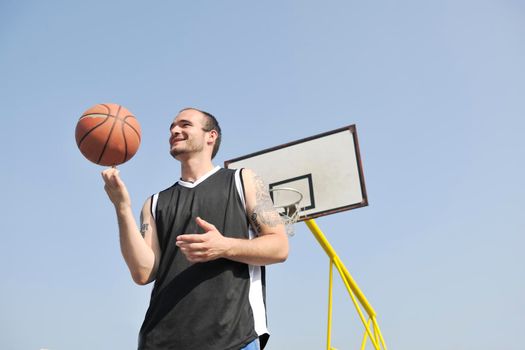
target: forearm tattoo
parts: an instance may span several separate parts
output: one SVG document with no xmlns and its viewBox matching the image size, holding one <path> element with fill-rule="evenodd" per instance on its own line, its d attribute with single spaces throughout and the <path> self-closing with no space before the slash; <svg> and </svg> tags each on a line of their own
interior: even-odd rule
<svg viewBox="0 0 525 350">
<path fill-rule="evenodd" d="M 274 207 L 271 199 L 266 185 L 261 177 L 255 174 L 254 180 L 256 195 L 256 202 L 254 207 L 253 212 L 250 217 L 253 224 L 257 232 L 261 232 L 261 224 L 269 227 L 275 227 L 282 224 L 282 220 L 280 216 Z"/>
</svg>

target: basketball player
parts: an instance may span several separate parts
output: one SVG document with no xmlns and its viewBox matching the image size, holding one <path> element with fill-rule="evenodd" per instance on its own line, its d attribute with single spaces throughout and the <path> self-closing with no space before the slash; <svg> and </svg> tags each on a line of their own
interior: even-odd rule
<svg viewBox="0 0 525 350">
<path fill-rule="evenodd" d="M 260 177 L 249 169 L 237 170 L 224 169 L 213 165 L 212 160 L 218 150 L 221 139 L 221 130 L 215 118 L 209 113 L 191 108 L 180 111 L 170 126 L 170 154 L 181 163 L 181 179 L 169 188 L 148 198 L 142 208 L 140 230 L 137 226 L 132 213 L 130 197 L 117 169 L 113 167 L 102 172 L 106 191 L 116 210 L 119 229 L 121 250 L 135 283 L 142 285 L 155 281 L 148 310 L 139 334 L 139 350 L 166 349 L 231 350 L 264 348 L 268 339 L 265 304 L 265 265 L 286 261 L 288 253 L 288 242 L 283 223 L 273 207 L 267 188 Z"/>
</svg>

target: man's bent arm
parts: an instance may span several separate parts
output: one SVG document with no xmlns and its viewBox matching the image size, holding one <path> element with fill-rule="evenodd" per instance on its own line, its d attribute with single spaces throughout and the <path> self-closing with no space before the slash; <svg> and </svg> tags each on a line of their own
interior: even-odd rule
<svg viewBox="0 0 525 350">
<path fill-rule="evenodd" d="M 289 250 L 288 239 L 283 221 L 276 209 L 274 207 L 266 185 L 262 178 L 249 169 L 243 169 L 241 174 L 243 178 L 247 213 L 251 224 L 258 236 L 251 240 L 233 240 L 229 249 L 225 255 L 232 260 L 247 262 L 256 265 L 265 265 L 274 263 L 283 262 L 287 259 Z"/>
<path fill-rule="evenodd" d="M 250 240 L 243 239 L 227 238 L 230 241 L 229 248 L 223 256 L 228 259 L 245 263 L 252 265 L 256 265 L 260 266 L 283 262 L 287 259 L 288 253 L 288 244 L 286 236 L 271 234 L 273 235 L 263 235 Z"/>
<path fill-rule="evenodd" d="M 288 254 L 288 239 L 284 225 L 278 213 L 274 208 L 266 186 L 260 177 L 256 176 L 252 171 L 245 169 L 243 173 L 243 181 L 245 185 L 245 193 L 247 212 L 252 226 L 257 232 L 257 237 L 253 239 L 243 239 L 226 237 L 211 224 L 200 218 L 196 218 L 196 223 L 204 230 L 205 234 L 185 234 L 177 236 L 177 244 L 190 262 L 203 262 L 221 258 L 225 258 L 253 265 L 266 265 L 286 261 Z"/>
</svg>

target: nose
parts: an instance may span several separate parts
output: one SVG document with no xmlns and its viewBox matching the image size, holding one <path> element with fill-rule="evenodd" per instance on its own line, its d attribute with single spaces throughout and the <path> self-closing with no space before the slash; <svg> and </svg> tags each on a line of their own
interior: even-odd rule
<svg viewBox="0 0 525 350">
<path fill-rule="evenodd" d="M 175 135 L 180 133 L 180 127 L 178 125 L 174 124 L 172 124 L 170 128 L 170 133 L 171 135 Z"/>
</svg>

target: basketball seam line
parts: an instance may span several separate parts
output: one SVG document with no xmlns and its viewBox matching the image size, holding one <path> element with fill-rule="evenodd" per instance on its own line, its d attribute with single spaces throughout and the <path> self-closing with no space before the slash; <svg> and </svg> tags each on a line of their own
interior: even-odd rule
<svg viewBox="0 0 525 350">
<path fill-rule="evenodd" d="M 80 147 L 85 138 L 92 132 L 97 128 L 101 126 L 103 124 L 109 119 L 108 116 L 103 120 L 103 121 L 95 126 L 86 133 L 82 137 L 78 143 L 78 147 Z"/>
<path fill-rule="evenodd" d="M 99 158 L 97 162 L 97 164 L 100 163 L 108 144 L 115 126 L 115 123 L 116 125 L 118 115 L 121 109 L 121 106 L 119 106 L 119 108 L 115 117 L 114 118 L 114 122 L 112 126 L 105 144 Z"/>
<path fill-rule="evenodd" d="M 122 136 L 124 140 L 125 151 L 123 163 L 127 161 L 128 159 L 127 160 L 128 153 L 128 149 L 127 140 L 125 132 L 125 123 L 121 123 L 121 126 Z"/>
<path fill-rule="evenodd" d="M 131 118 L 132 118 L 138 121 L 136 117 L 134 115 L 130 114 L 121 119 L 118 119 L 121 121 L 131 128 L 137 135 L 140 141 L 141 139 L 141 138 L 140 134 L 136 128 L 133 125 L 126 121 L 126 119 Z M 84 119 L 82 118 L 93 116 L 91 115 L 96 115 L 108 117 L 112 117 L 116 119 L 118 117 L 110 114 L 94 113 L 90 113 L 88 114 L 82 115 L 79 120 Z"/>
<path fill-rule="evenodd" d="M 132 125 L 125 120 L 128 118 L 133 118 L 138 121 L 135 116 L 131 115 L 129 115 L 121 119 L 123 123 L 130 127 L 137 135 L 139 142 L 141 141 L 141 137 L 139 131 Z"/>
<path fill-rule="evenodd" d="M 111 109 L 108 105 L 104 104 L 100 104 L 103 106 L 106 108 L 107 108 L 107 114 L 108 116 L 111 112 Z"/>
</svg>

